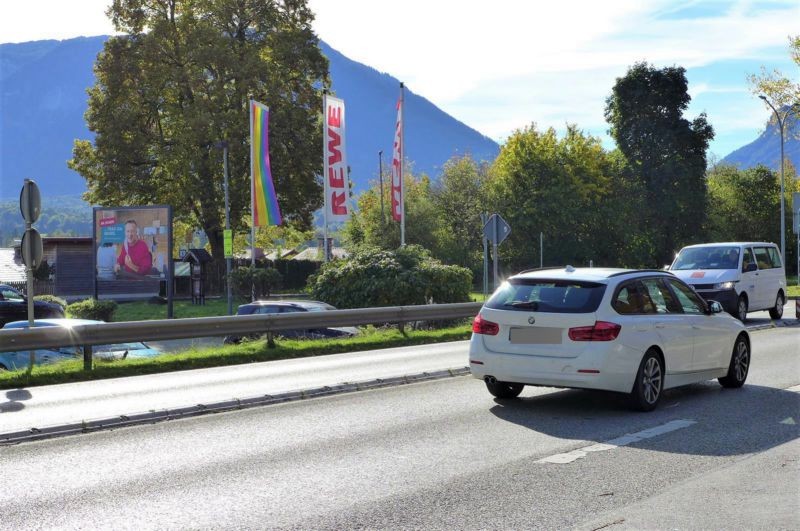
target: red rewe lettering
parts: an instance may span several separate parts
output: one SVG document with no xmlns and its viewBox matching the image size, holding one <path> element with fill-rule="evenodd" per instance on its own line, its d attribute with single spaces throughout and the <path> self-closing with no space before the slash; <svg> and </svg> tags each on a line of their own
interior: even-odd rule
<svg viewBox="0 0 800 531">
<path fill-rule="evenodd" d="M 329 106 L 328 109 L 327 123 L 329 126 L 338 128 L 341 127 L 341 107 L 337 107 Z"/>
<path fill-rule="evenodd" d="M 341 151 L 339 147 L 341 143 L 341 136 L 335 131 L 329 129 L 328 132 L 329 139 L 328 144 L 328 164 L 331 165 L 336 164 L 342 161 L 342 156 Z"/>
<path fill-rule="evenodd" d="M 329 185 L 334 188 L 344 188 L 344 168 L 333 169 L 335 168 L 329 168 Z"/>
<path fill-rule="evenodd" d="M 344 192 L 333 192 L 331 198 L 332 211 L 334 215 L 347 215 L 347 207 L 345 203 L 346 197 Z"/>
</svg>

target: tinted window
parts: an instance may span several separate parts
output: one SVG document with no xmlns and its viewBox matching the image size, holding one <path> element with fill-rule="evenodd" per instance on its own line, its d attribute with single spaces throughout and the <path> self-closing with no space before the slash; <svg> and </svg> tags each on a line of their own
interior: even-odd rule
<svg viewBox="0 0 800 531">
<path fill-rule="evenodd" d="M 260 306 L 258 309 L 257 313 L 260 314 L 272 314 L 279 313 L 280 309 L 279 307 L 273 306 Z"/>
<path fill-rule="evenodd" d="M 756 262 L 760 270 L 773 268 L 772 262 L 766 247 L 754 247 L 753 249 L 755 257 Z"/>
<path fill-rule="evenodd" d="M 284 306 L 286 307 L 281 307 L 280 313 L 295 313 L 305 311 L 305 310 L 300 308 L 289 306 Z"/>
<path fill-rule="evenodd" d="M 552 280 L 540 279 L 514 279 L 503 284 L 487 302 L 486 307 L 496 309 L 558 313 L 587 313 L 596 311 L 604 293 L 606 286 L 602 284 L 591 282 Z"/>
<path fill-rule="evenodd" d="M 731 246 L 716 246 L 712 247 L 688 248 L 681 250 L 671 269 L 676 270 L 707 269 L 733 269 L 738 267 L 739 259 L 739 248 Z"/>
<path fill-rule="evenodd" d="M 645 279 L 641 281 L 642 286 L 646 289 L 646 294 L 652 302 L 655 308 L 655 313 L 661 314 L 674 313 L 681 313 L 682 309 L 680 304 L 675 298 L 667 286 L 665 280 L 653 278 L 651 279 Z"/>
<path fill-rule="evenodd" d="M 669 281 L 678 300 L 684 312 L 688 314 L 700 314 L 704 313 L 705 305 L 700 297 L 689 287 L 678 281 L 670 279 Z"/>
<path fill-rule="evenodd" d="M 747 248 L 744 250 L 744 254 L 742 263 L 742 267 L 741 271 L 746 272 L 749 265 L 755 263 L 755 260 L 753 256 L 752 249 Z"/>
<path fill-rule="evenodd" d="M 10 301 L 23 301 L 24 299 L 21 294 L 20 294 L 14 290 L 7 288 L 3 288 L 0 292 L 0 299 L 4 299 Z"/>
<path fill-rule="evenodd" d="M 770 259 L 771 264 L 773 268 L 781 268 L 782 264 L 780 254 L 777 249 L 778 248 L 772 247 L 767 247 L 767 251 Z"/>
<path fill-rule="evenodd" d="M 643 297 L 639 288 L 638 282 L 630 282 L 621 286 L 617 293 L 612 305 L 617 312 L 621 314 L 639 314 L 646 313 L 645 302 Z"/>
</svg>

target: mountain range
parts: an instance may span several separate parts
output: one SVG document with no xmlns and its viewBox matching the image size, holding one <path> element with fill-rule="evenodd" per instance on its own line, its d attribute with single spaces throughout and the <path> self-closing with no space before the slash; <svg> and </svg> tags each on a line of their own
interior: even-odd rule
<svg viewBox="0 0 800 531">
<path fill-rule="evenodd" d="M 108 36 L 76 38 L 60 41 L 50 40 L 0 45 L 0 109 L 2 113 L 0 132 L 0 200 L 18 197 L 23 178 L 32 178 L 39 184 L 44 197 L 82 194 L 86 189 L 84 179 L 65 165 L 71 157 L 73 140 L 92 138 L 83 118 L 87 105 L 86 89 L 94 84 L 93 64 Z M 347 116 L 347 154 L 355 192 L 362 191 L 378 178 L 378 152 L 382 151 L 385 168 L 390 164 L 399 85 L 396 78 L 349 59 L 322 41 L 320 47 L 329 60 L 333 93 L 345 100 Z M 405 156 L 413 165 L 414 174 L 425 173 L 435 179 L 446 161 L 455 155 L 468 153 L 478 160 L 492 161 L 500 150 L 497 143 L 450 116 L 424 98 L 406 89 L 404 97 Z"/>
<path fill-rule="evenodd" d="M 45 199 L 68 195 L 77 196 L 85 191 L 85 182 L 81 176 L 66 167 L 75 138 L 93 138 L 83 118 L 87 105 L 86 89 L 94 84 L 93 64 L 108 36 L 74 38 L 62 41 L 50 40 L 0 45 L 0 201 L 17 199 L 23 178 L 32 178 L 38 182 Z M 321 41 L 319 46 L 330 61 L 330 74 L 334 93 L 345 100 L 347 108 L 347 154 L 355 191 L 362 191 L 378 178 L 378 153 L 382 150 L 384 167 L 390 163 L 399 84 L 396 78 L 349 59 Z M 497 143 L 447 114 L 423 97 L 405 89 L 405 112 L 406 158 L 413 163 L 414 174 L 425 173 L 436 180 L 444 163 L 453 156 L 468 153 L 478 160 L 492 161 L 500 150 Z M 779 168 L 780 150 L 777 126 L 771 122 L 757 139 L 727 155 L 722 161 L 745 167 L 764 164 L 772 168 Z M 796 166 L 800 168 L 800 127 L 796 125 L 786 135 L 785 154 Z"/>
</svg>

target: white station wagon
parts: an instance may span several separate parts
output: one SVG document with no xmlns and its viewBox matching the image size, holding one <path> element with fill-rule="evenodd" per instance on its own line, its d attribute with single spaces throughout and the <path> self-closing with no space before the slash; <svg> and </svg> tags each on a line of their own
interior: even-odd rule
<svg viewBox="0 0 800 531">
<path fill-rule="evenodd" d="M 725 312 L 718 302 L 706 303 L 694 290 L 672 274 L 664 271 L 591 268 L 567 268 L 533 270 L 511 277 L 499 287 L 474 320 L 470 349 L 470 366 L 473 377 L 484 380 L 489 391 L 495 397 L 505 399 L 518 397 L 525 385 L 594 389 L 628 393 L 635 410 L 650 411 L 657 406 L 663 390 L 718 377 L 721 386 L 735 388 L 745 384 L 750 362 L 750 338 L 743 324 Z"/>
</svg>

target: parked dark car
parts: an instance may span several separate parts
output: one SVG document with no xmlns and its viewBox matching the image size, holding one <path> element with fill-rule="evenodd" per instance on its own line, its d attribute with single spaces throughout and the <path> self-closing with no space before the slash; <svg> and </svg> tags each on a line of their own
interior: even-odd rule
<svg viewBox="0 0 800 531">
<path fill-rule="evenodd" d="M 300 312 L 315 312 L 333 310 L 337 309 L 327 303 L 316 301 L 257 301 L 241 305 L 237 309 L 237 315 L 271 314 L 282 314 Z M 360 333 L 356 327 L 329 327 L 327 328 L 300 329 L 284 330 L 275 334 L 287 338 L 311 338 L 315 339 L 345 337 L 351 337 Z M 227 336 L 223 341 L 227 344 L 241 342 L 242 336 Z M 253 339 L 258 338 L 262 334 L 253 334 L 246 337 Z"/>
<path fill-rule="evenodd" d="M 28 319 L 27 298 L 21 293 L 8 285 L 0 284 L 0 328 L 9 322 Z M 34 301 L 34 315 L 36 319 L 45 318 L 64 318 L 64 309 L 58 304 L 42 301 Z"/>
</svg>

